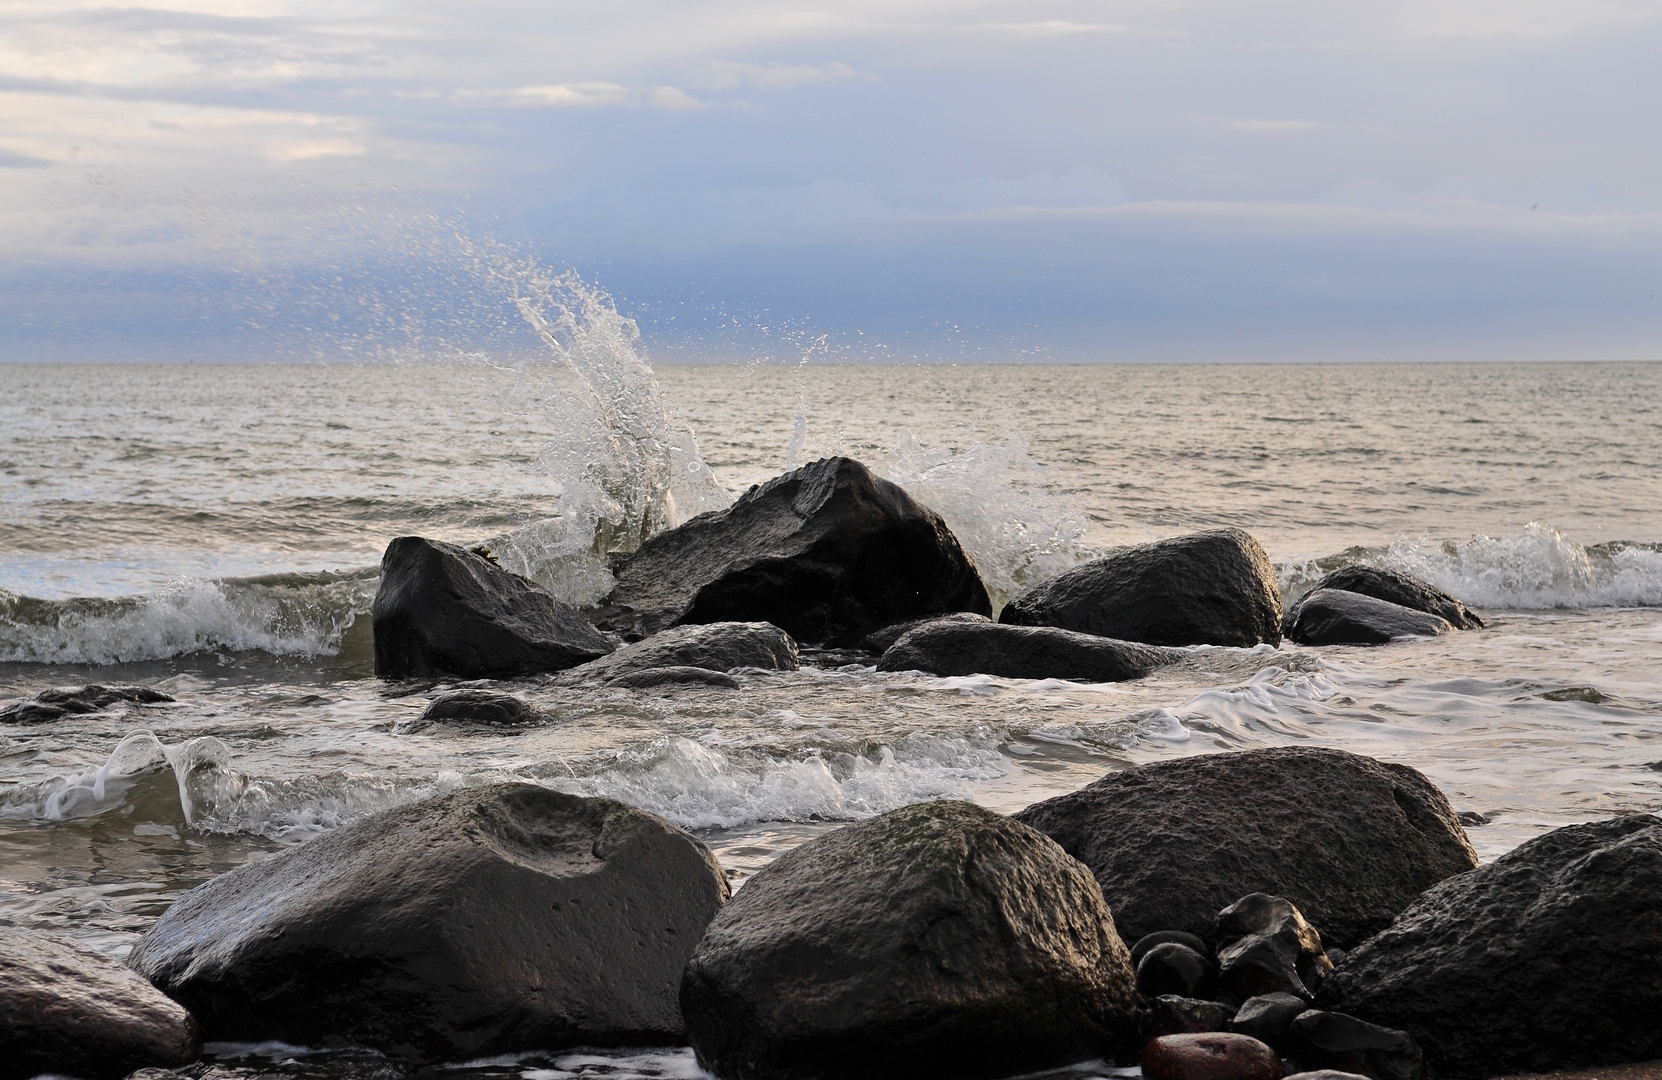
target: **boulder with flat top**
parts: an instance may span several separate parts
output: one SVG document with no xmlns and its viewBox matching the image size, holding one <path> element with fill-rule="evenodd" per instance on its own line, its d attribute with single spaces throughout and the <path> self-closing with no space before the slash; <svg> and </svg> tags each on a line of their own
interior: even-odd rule
<svg viewBox="0 0 1662 1080">
<path fill-rule="evenodd" d="M 727 509 L 704 514 L 651 539 L 613 569 L 618 582 L 598 617 L 601 625 L 635 639 L 678 625 L 727 621 L 766 621 L 784 629 L 799 642 L 851 646 L 872 631 L 903 620 L 959 610 L 991 615 L 990 599 L 973 563 L 940 516 L 854 459 L 834 457 L 816 461 L 747 491 Z"/>
<path fill-rule="evenodd" d="M 1183 536 L 1119 550 L 1036 586 L 1004 608 L 1001 623 L 1054 627 L 1111 638 L 1168 646 L 1208 644 L 1247 647 L 1280 641 L 1283 613 L 1276 573 L 1260 543 L 1240 529 L 1224 529 Z"/>
<path fill-rule="evenodd" d="M 920 623 L 900 637 L 878 660 L 879 671 L 920 670 L 943 676 L 986 674 L 1009 678 L 1080 680 L 1090 682 L 1108 682 L 1135 679 L 1181 658 L 1178 651 L 1048 627 L 1013 626 L 985 621 L 935 621 Z"/>
</svg>

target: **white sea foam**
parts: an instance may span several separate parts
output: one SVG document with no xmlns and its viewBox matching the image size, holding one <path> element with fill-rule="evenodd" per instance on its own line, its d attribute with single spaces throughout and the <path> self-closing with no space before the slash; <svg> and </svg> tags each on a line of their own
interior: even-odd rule
<svg viewBox="0 0 1662 1080">
<path fill-rule="evenodd" d="M 594 775 L 553 781 L 552 786 L 577 794 L 609 796 L 653 812 L 688 828 L 735 827 L 761 821 L 849 820 L 869 816 L 932 798 L 969 798 L 973 782 L 1003 776 L 1006 766 L 994 742 L 914 733 L 870 755 L 813 751 L 787 758 L 743 754 L 674 735 L 656 739 L 646 747 L 621 753 L 615 764 Z"/>
</svg>

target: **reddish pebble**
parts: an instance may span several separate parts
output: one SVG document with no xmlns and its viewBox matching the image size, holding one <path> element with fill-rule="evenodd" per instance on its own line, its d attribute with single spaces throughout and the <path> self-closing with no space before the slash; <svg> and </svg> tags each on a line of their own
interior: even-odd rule
<svg viewBox="0 0 1662 1080">
<path fill-rule="evenodd" d="M 1214 1032 L 1162 1036 L 1148 1042 L 1142 1051 L 1141 1064 L 1146 1080 L 1280 1080 L 1283 1074 L 1281 1060 L 1270 1047 L 1256 1039 L 1241 1034 Z"/>
</svg>

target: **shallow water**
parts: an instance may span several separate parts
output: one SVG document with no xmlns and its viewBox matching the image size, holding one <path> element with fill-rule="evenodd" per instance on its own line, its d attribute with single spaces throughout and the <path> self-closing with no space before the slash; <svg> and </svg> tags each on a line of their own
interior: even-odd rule
<svg viewBox="0 0 1662 1080">
<path fill-rule="evenodd" d="M 146 683 L 178 700 L 0 731 L 0 924 L 61 928 L 119 955 L 184 888 L 373 810 L 458 785 L 514 777 L 624 799 L 699 831 L 738 881 L 807 836 L 913 801 L 955 796 L 1009 811 L 1134 763 L 1216 750 L 1308 741 L 1415 765 L 1486 822 L 1470 832 L 1485 859 L 1553 826 L 1662 804 L 1662 365 L 1165 367 L 669 367 L 606 418 L 569 369 L 464 364 L 396 367 L 0 366 L 0 699 L 83 681 Z M 1413 571 L 1467 599 L 1489 620 L 1486 630 L 1374 648 L 1191 649 L 1182 663 L 1130 684 L 1099 685 L 881 673 L 834 655 L 799 673 L 741 672 L 739 690 L 574 690 L 533 678 L 504 684 L 558 716 L 551 726 L 516 732 L 419 727 L 414 718 L 448 683 L 380 683 L 371 674 L 366 613 L 384 543 L 406 532 L 481 542 L 574 597 L 604 587 L 604 565 L 587 551 L 614 540 L 605 513 L 671 521 L 731 492 L 828 451 L 855 454 L 945 514 L 1002 598 L 1107 546 L 1219 525 L 1245 526 L 1264 541 L 1292 598 L 1327 568 L 1358 559 Z M 697 1075 L 686 1054 L 607 1054 L 493 1063 L 478 1071 L 531 1077 Z M 234 1068 L 345 1076 L 379 1066 L 268 1049 Z M 663 480 L 624 490 L 616 477 L 658 461 Z M 630 430 L 659 456 L 604 456 Z"/>
</svg>

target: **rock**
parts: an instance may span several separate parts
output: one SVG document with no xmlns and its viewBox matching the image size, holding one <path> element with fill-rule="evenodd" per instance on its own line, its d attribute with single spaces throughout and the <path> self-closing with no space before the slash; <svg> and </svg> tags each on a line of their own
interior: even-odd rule
<svg viewBox="0 0 1662 1080">
<path fill-rule="evenodd" d="M 1213 993 L 1217 980 L 1217 969 L 1207 956 L 1181 943 L 1168 942 L 1152 947 L 1143 955 L 1135 968 L 1138 990 L 1149 998 L 1165 995 L 1184 997 L 1208 997 Z"/>
<path fill-rule="evenodd" d="M 1287 1076 L 1283 1080 L 1370 1080 L 1365 1075 L 1331 1069 L 1319 1069 L 1294 1073 Z"/>
<path fill-rule="evenodd" d="M 1148 1080 L 1280 1080 L 1282 1073 L 1281 1061 L 1268 1046 L 1244 1035 L 1219 1032 L 1215 1033 L 1167 1035 L 1154 1039 L 1145 1045 L 1141 1059 L 1143 1075 Z"/>
<path fill-rule="evenodd" d="M 672 666 L 625 672 L 608 680 L 606 686 L 640 690 L 670 687 L 699 686 L 722 689 L 737 689 L 741 686 L 736 679 L 725 673 L 699 667 L 683 666 Z"/>
<path fill-rule="evenodd" d="M 1002 623 L 1035 626 L 1050 626 L 1117 639 L 1171 646 L 1206 644 L 1247 647 L 1281 640 L 1282 609 L 1276 573 L 1262 547 L 1249 533 L 1225 528 L 1123 549 L 1040 584 L 1008 605 L 999 616 Z"/>
<path fill-rule="evenodd" d="M 623 647 L 606 656 L 565 673 L 561 682 L 603 681 L 611 684 L 622 678 L 662 668 L 696 668 L 723 673 L 740 668 L 792 671 L 800 669 L 798 645 L 787 632 L 772 624 L 764 622 L 720 622 L 675 627 Z"/>
<path fill-rule="evenodd" d="M 1484 627 L 1484 622 L 1461 601 L 1418 578 L 1384 569 L 1361 565 L 1351 565 L 1332 572 L 1316 583 L 1312 590 L 1335 589 L 1364 595 L 1443 618 L 1456 629 L 1479 629 Z"/>
<path fill-rule="evenodd" d="M 535 1049 L 676 1041 L 684 1030 L 676 998 L 680 971 L 729 889 L 720 867 L 705 846 L 668 822 L 611 800 L 580 798 L 525 783 L 461 789 L 383 812 L 217 877 L 183 895 L 133 949 L 129 964 L 198 1015 L 209 1040 L 369 1047 L 401 1060 L 443 1062 Z"/>
<path fill-rule="evenodd" d="M 1307 1065 L 1365 1075 L 1376 1080 L 1423 1080 L 1426 1072 L 1424 1058 L 1414 1039 L 1406 1032 L 1378 1026 L 1341 1013 L 1311 1010 L 1301 1014 L 1292 1021 L 1290 1033 L 1295 1058 Z"/>
<path fill-rule="evenodd" d="M 392 540 L 382 558 L 380 583 L 373 606 L 375 673 L 382 678 L 430 677 L 444 672 L 465 678 L 493 678 L 562 670 L 611 652 L 611 646 L 586 619 L 528 579 L 509 573 L 481 555 L 447 543 L 409 536 Z"/>
<path fill-rule="evenodd" d="M 28 725 L 54 721 L 64 716 L 100 712 L 120 702 L 148 704 L 173 702 L 173 698 L 163 693 L 139 686 L 109 686 L 91 684 L 80 687 L 50 689 L 39 693 L 34 698 L 17 701 L 0 709 L 0 723 Z"/>
<path fill-rule="evenodd" d="M 832 832 L 783 855 L 752 878 L 714 921 L 687 967 L 680 994 L 690 1040 L 703 1067 L 729 1080 L 904 1078 L 921 1076 L 996 1077 L 1127 1051 L 1135 1045 L 1135 990 L 1128 956 L 1091 874 L 1040 833 L 967 802 L 915 804 Z"/>
<path fill-rule="evenodd" d="M 417 723 L 470 723 L 496 727 L 518 727 L 539 725 L 550 721 L 552 717 L 516 696 L 477 689 L 466 689 L 448 693 L 434 699 L 418 718 Z"/>
<path fill-rule="evenodd" d="M 1130 956 L 1134 967 L 1139 963 L 1144 955 L 1155 946 L 1171 942 L 1184 945 L 1203 956 L 1210 956 L 1212 948 L 1198 936 L 1182 931 L 1171 931 L 1167 930 L 1146 934 L 1136 940 L 1130 949 Z"/>
<path fill-rule="evenodd" d="M 601 624 L 630 636 L 647 636 L 678 624 L 763 620 L 781 627 L 801 642 L 851 646 L 873 630 L 904 620 L 960 610 L 990 615 L 990 601 L 976 569 L 940 516 L 851 458 L 835 457 L 817 461 L 751 489 L 725 510 L 700 515 L 675 529 L 652 538 L 614 569 L 618 581 Z"/>
<path fill-rule="evenodd" d="M 1049 627 L 1008 626 L 1004 624 L 930 621 L 907 632 L 877 661 L 879 671 L 920 670 L 943 676 L 986 674 L 1009 678 L 1049 678 L 1107 682 L 1134 679 L 1180 658 L 1176 651 Z"/>
<path fill-rule="evenodd" d="M 1324 941 L 1347 947 L 1384 928 L 1425 889 L 1439 881 L 1477 866 L 1477 858 L 1441 792 L 1416 770 L 1332 749 L 1287 747 L 1205 755 L 1148 764 L 1108 775 L 1081 790 L 1030 806 L 1015 816 L 1045 833 L 1090 867 L 1102 885 L 1122 936 L 1131 941 L 1156 930 L 1181 929 L 1209 939 L 1217 912 L 1249 891 L 1287 897 L 1320 929 Z"/>
<path fill-rule="evenodd" d="M 198 1025 L 185 1008 L 171 1000 L 122 963 L 70 940 L 44 934 L 8 928 L 0 930 L 0 1047 L 0 1080 L 22 1080 L 46 1073 L 96 1080 L 119 1078 L 146 1066 L 175 1067 L 195 1061 L 202 1047 Z"/>
<path fill-rule="evenodd" d="M 1351 951 L 1317 998 L 1323 1006 L 1413 1033 L 1437 1076 L 1457 1077 L 1540 1072 L 1662 1058 L 1662 890 L 1662 816 L 1638 814 L 1558 829 L 1526 842 L 1493 862 L 1431 888 L 1382 932 Z"/>
<path fill-rule="evenodd" d="M 1310 1005 L 1302 996 L 1277 992 L 1250 997 L 1237 1010 L 1231 1022 L 1230 1030 L 1258 1039 L 1285 1056 L 1291 1045 L 1291 1026 L 1294 1019 L 1310 1009 Z"/>
<path fill-rule="evenodd" d="M 1263 994 L 1285 993 L 1308 1000 L 1333 968 L 1324 952 L 1319 933 L 1306 921 L 1295 905 L 1283 898 L 1253 892 L 1218 914 L 1213 938 L 1217 943 L 1219 982 L 1225 992 L 1240 1001 Z"/>
<path fill-rule="evenodd" d="M 1227 1006 L 1214 1001 L 1171 995 L 1162 995 L 1151 998 L 1141 1029 L 1145 1041 L 1167 1035 L 1227 1031 L 1233 1013 Z"/>
<path fill-rule="evenodd" d="M 930 616 L 895 623 L 870 633 L 861 640 L 860 647 L 867 652 L 881 655 L 905 634 L 911 630 L 926 623 L 936 622 L 989 624 L 993 621 L 987 616 L 971 612 L 956 612 L 951 614 Z"/>
<path fill-rule="evenodd" d="M 1360 594 L 1331 589 L 1322 589 L 1307 594 L 1288 615 L 1285 633 L 1290 640 L 1306 645 L 1381 645 L 1406 637 L 1439 635 L 1452 632 L 1455 628 L 1443 618 Z"/>
</svg>

